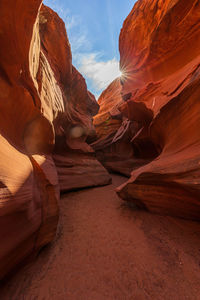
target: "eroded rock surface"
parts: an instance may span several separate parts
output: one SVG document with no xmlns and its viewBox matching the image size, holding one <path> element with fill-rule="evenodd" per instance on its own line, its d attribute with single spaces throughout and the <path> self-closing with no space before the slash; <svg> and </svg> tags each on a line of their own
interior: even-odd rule
<svg viewBox="0 0 200 300">
<path fill-rule="evenodd" d="M 52 241 L 55 235 L 59 216 L 58 205 L 60 190 L 63 186 L 63 175 L 68 189 L 74 189 L 74 180 L 77 188 L 94 185 L 102 185 L 110 182 L 110 177 L 106 171 L 95 158 L 93 151 L 86 142 L 87 137 L 94 134 L 94 128 L 92 124 L 92 116 L 98 112 L 98 106 L 94 97 L 87 89 L 85 81 L 81 75 L 72 65 L 72 55 L 64 24 L 57 14 L 50 9 L 42 5 L 41 0 L 32 1 L 10 0 L 9 4 L 4 0 L 0 4 L 1 29 L 0 34 L 0 164 L 0 280 L 27 257 L 37 253 L 43 246 Z M 79 157 L 84 154 L 88 158 L 77 163 L 75 158 L 72 166 L 65 162 L 71 152 Z M 58 160 L 56 154 L 62 162 L 62 168 L 58 167 L 58 176 L 55 164 Z M 52 157 L 55 153 L 55 163 Z M 76 176 L 78 172 L 78 181 Z"/>
<path fill-rule="evenodd" d="M 87 89 L 85 79 L 71 63 L 71 51 L 70 46 L 63 21 L 59 17 L 56 13 L 49 8 L 43 5 L 40 14 L 40 29 L 42 52 L 46 54 L 48 60 L 45 66 L 46 73 L 49 74 L 54 70 L 54 75 L 56 80 L 59 84 L 63 102 L 52 100 L 52 98 L 46 97 L 46 90 L 49 90 L 52 85 L 52 81 L 47 81 L 41 80 L 41 97 L 47 98 L 46 100 L 47 104 L 51 103 L 56 104 L 56 115 L 53 116 L 53 121 L 55 132 L 55 149 L 53 157 L 56 164 L 61 191 L 66 191 L 71 189 L 108 184 L 111 179 L 107 172 L 99 162 L 95 158 L 94 152 L 85 141 L 89 138 L 92 138 L 95 134 L 95 130 L 92 121 L 92 117 L 98 112 L 99 108 L 95 98 Z M 59 99 L 59 93 L 56 93 L 54 88 L 52 96 L 58 95 L 57 99 Z M 63 110 L 57 107 L 63 103 Z M 56 48 L 55 46 L 56 38 L 58 41 Z M 51 79 L 53 76 L 44 76 L 46 77 Z M 43 73 L 39 76 L 42 80 Z M 48 62 L 51 67 L 49 71 Z M 40 69 L 44 72 L 44 68 Z M 50 112 L 53 112 L 51 107 Z"/>
<path fill-rule="evenodd" d="M 155 147 L 149 139 L 147 133 L 149 125 L 153 117 L 153 112 L 146 107 L 144 103 L 134 102 L 130 103 L 133 105 L 126 106 L 128 97 L 122 97 L 122 80 L 118 78 L 112 82 L 107 89 L 103 92 L 98 101 L 100 108 L 99 112 L 94 118 L 94 123 L 97 135 L 96 140 L 91 145 L 96 152 L 97 157 L 102 164 L 110 171 L 118 172 L 128 177 L 131 175 L 132 170 L 145 164 L 152 160 L 157 154 Z M 138 132 L 140 136 L 138 139 Z"/>
<path fill-rule="evenodd" d="M 129 181 L 117 189 L 119 196 L 153 212 L 199 220 L 200 216 L 199 187 L 200 135 L 197 129 L 200 125 L 200 108 L 198 99 L 200 74 L 199 68 L 200 64 L 199 48 L 200 44 L 200 4 L 198 0 L 186 1 L 178 0 L 174 1 L 170 0 L 160 1 L 154 0 L 152 1 L 138 1 L 123 24 L 119 40 L 120 58 L 120 63 L 122 74 L 119 84 L 121 84 L 120 91 L 115 101 L 108 101 L 117 94 L 108 93 L 109 88 L 104 93 L 110 96 L 105 102 L 99 101 L 100 107 L 100 112 L 95 118 L 95 124 L 98 135 L 97 139 L 92 145 L 97 152 L 100 161 L 104 161 L 104 165 L 110 170 L 132 176 Z M 115 111 L 116 109 L 120 112 L 121 124 L 119 120 L 114 130 L 108 130 L 108 135 L 103 129 L 103 116 L 107 116 L 107 111 Z M 131 131 L 130 123 L 134 127 Z M 133 149 L 128 152 L 124 150 Z M 122 151 L 118 151 L 121 147 Z"/>
<path fill-rule="evenodd" d="M 99 108 L 95 98 L 87 89 L 85 80 L 75 67 L 71 65 L 71 72 L 69 77 L 69 67 L 71 60 L 71 51 L 63 21 L 59 18 L 57 14 L 43 5 L 40 16 L 40 20 L 47 20 L 47 22 L 43 21 L 40 26 L 42 34 L 42 44 L 44 49 L 48 46 L 54 59 L 49 61 L 53 70 L 57 70 L 56 79 L 60 84 L 64 106 L 64 111 L 60 111 L 54 119 L 54 125 L 56 138 L 54 156 L 54 160 L 56 164 L 61 191 L 66 191 L 71 189 L 92 186 L 102 185 L 110 183 L 111 179 L 107 172 L 99 162 L 95 158 L 94 152 L 85 141 L 89 138 L 95 136 L 95 130 L 92 121 L 92 117 L 98 112 Z M 68 63 L 64 69 L 58 67 L 65 64 L 66 57 L 65 50 L 62 57 L 59 52 L 55 52 L 54 48 L 55 42 L 55 33 L 51 34 L 55 27 L 59 29 L 61 37 L 60 42 L 62 48 L 64 44 L 68 54 Z"/>
<path fill-rule="evenodd" d="M 94 123 L 98 139 L 104 137 L 105 137 L 114 132 L 121 126 L 122 121 L 122 117 L 121 113 L 118 108 L 119 107 L 122 100 L 121 95 L 121 91 L 122 87 L 119 78 L 118 78 L 112 82 L 107 88 L 105 91 L 103 91 L 98 100 L 98 105 L 99 103 L 100 108 L 97 115 L 94 118 Z"/>
<path fill-rule="evenodd" d="M 121 95 L 122 86 L 119 78 L 116 78 L 101 95 L 98 101 L 99 106 L 100 104 L 100 109 L 98 113 L 94 118 L 94 124 L 96 131 L 96 140 L 91 145 L 95 151 L 98 159 L 108 170 L 113 171 L 111 170 L 117 171 L 129 176 L 132 170 L 130 159 L 131 160 L 133 156 L 133 148 L 130 142 L 131 138 L 139 129 L 139 125 L 135 122 L 130 121 L 127 117 L 123 116 L 120 110 L 120 107 L 123 102 Z M 126 161 L 126 167 L 124 162 Z"/>
<path fill-rule="evenodd" d="M 0 41 L 1 45 L 0 54 L 0 126 L 1 130 L 0 143 L 1 154 L 0 165 L 0 238 L 1 242 L 0 259 L 0 279 L 30 254 L 38 251 L 44 245 L 52 240 L 55 234 L 58 220 L 58 202 L 59 195 L 57 175 L 53 159 L 47 154 L 52 151 L 55 137 L 53 127 L 50 121 L 42 115 L 40 110 L 41 102 L 37 87 L 33 80 L 32 75 L 37 67 L 37 60 L 33 66 L 29 61 L 34 40 L 38 44 L 36 32 L 38 25 L 37 19 L 41 1 L 28 2 L 20 1 L 12 1 L 8 4 L 5 0 L 0 5 L 1 26 Z"/>
<path fill-rule="evenodd" d="M 155 146 L 160 154 L 154 161 L 132 172 L 132 176 L 128 182 L 118 189 L 118 194 L 124 199 L 131 201 L 153 212 L 200 220 L 199 186 L 200 134 L 198 129 L 200 125 L 199 85 L 200 75 L 199 67 L 200 63 L 199 49 L 200 43 L 200 1 L 168 1 L 138 1 L 124 23 L 120 37 L 121 67 L 124 73 L 123 80 L 122 95 L 130 94 L 131 96 L 127 103 L 121 106 L 121 112 L 129 112 L 133 102 L 142 102 L 153 112 L 154 117 L 148 129 L 148 137 Z"/>
</svg>

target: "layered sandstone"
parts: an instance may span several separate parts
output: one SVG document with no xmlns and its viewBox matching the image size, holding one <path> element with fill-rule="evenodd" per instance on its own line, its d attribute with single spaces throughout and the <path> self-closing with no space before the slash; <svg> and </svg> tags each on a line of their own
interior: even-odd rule
<svg viewBox="0 0 200 300">
<path fill-rule="evenodd" d="M 108 170 L 113 171 L 117 171 L 124 174 L 128 176 L 132 170 L 130 159 L 133 157 L 133 148 L 130 142 L 131 138 L 138 129 L 137 124 L 131 121 L 127 118 L 123 116 L 120 110 L 120 107 L 123 102 L 121 95 L 121 85 L 120 78 L 116 78 L 101 95 L 98 101 L 99 106 L 100 104 L 100 109 L 98 113 L 94 118 L 94 124 L 96 131 L 96 139 L 91 145 L 95 151 L 98 159 Z M 126 167 L 124 162 L 126 161 Z"/>
<path fill-rule="evenodd" d="M 119 196 L 153 212 L 200 220 L 199 203 L 199 169 L 200 153 L 199 149 L 200 138 L 199 131 L 200 121 L 199 117 L 200 109 L 198 102 L 200 72 L 199 71 L 200 59 L 199 51 L 200 43 L 200 5 L 198 0 L 187 1 L 177 0 L 153 1 L 139 0 L 136 4 L 125 21 L 121 30 L 119 43 L 120 55 L 120 65 L 122 74 L 117 87 L 115 81 L 103 93 L 103 97 L 99 99 L 100 110 L 94 121 L 97 132 L 97 139 L 92 145 L 96 151 L 98 159 L 103 163 L 108 170 L 121 173 L 131 177 L 129 181 L 117 189 Z M 118 120 L 113 127 L 111 111 L 115 112 Z"/>
<path fill-rule="evenodd" d="M 122 117 L 121 113 L 118 108 L 119 107 L 121 102 L 122 102 L 121 93 L 121 86 L 120 79 L 118 78 L 112 82 L 107 88 L 107 89 L 103 91 L 98 100 L 98 105 L 99 103 L 100 108 L 97 115 L 94 118 L 93 124 L 94 124 L 98 138 L 102 138 L 116 131 L 121 125 L 122 121 Z"/>
<path fill-rule="evenodd" d="M 55 132 L 55 147 L 53 156 L 57 169 L 60 187 L 61 191 L 66 191 L 77 188 L 102 185 L 110 183 L 111 178 L 101 164 L 96 160 L 94 152 L 86 142 L 88 138 L 95 136 L 95 130 L 92 121 L 92 117 L 98 112 L 99 107 L 94 96 L 87 90 L 87 86 L 84 78 L 71 63 L 71 50 L 64 23 L 54 11 L 43 5 L 41 9 L 39 18 L 40 22 L 40 34 L 41 38 L 42 52 L 48 60 L 44 67 L 41 66 L 39 79 L 41 87 L 41 98 L 45 98 L 48 105 L 51 103 L 56 104 L 56 113 L 53 117 L 53 121 Z M 62 101 L 57 101 L 46 96 L 46 90 L 51 90 L 52 82 L 47 79 L 53 77 L 45 74 L 50 74 L 48 62 L 50 66 L 50 70 L 53 70 L 55 79 L 59 84 L 60 91 L 62 96 Z M 63 103 L 63 110 L 57 107 Z M 54 88 L 52 95 L 55 97 L 56 93 Z M 58 38 L 57 47 L 55 44 Z"/>
<path fill-rule="evenodd" d="M 122 91 L 123 97 L 128 95 L 128 100 L 120 107 L 123 114 L 132 116 L 131 108 L 134 103 L 144 103 L 148 109 L 152 110 L 154 117 L 145 135 L 157 149 L 159 156 L 150 163 L 133 171 L 130 180 L 116 191 L 121 197 L 153 212 L 200 220 L 200 204 L 199 200 L 200 192 L 200 182 L 199 169 L 200 153 L 199 149 L 200 143 L 200 134 L 198 129 L 200 125 L 199 85 L 200 75 L 199 67 L 200 63 L 199 49 L 200 45 L 200 1 L 167 0 L 169 1 L 138 1 L 124 23 L 120 36 L 121 67 L 124 73 Z M 141 133 L 136 137 L 141 139 Z M 136 139 L 131 139 L 134 144 Z"/>
<path fill-rule="evenodd" d="M 0 174 L 0 188 L 1 192 L 0 207 L 0 238 L 1 242 L 0 259 L 0 278 L 7 274 L 11 269 L 32 253 L 36 252 L 44 245 L 52 240 L 55 234 L 58 220 L 58 207 L 57 203 L 59 195 L 57 175 L 54 163 L 52 159 L 48 154 L 52 151 L 54 143 L 54 131 L 51 122 L 43 116 L 40 110 L 41 106 L 41 100 L 38 93 L 37 86 L 33 80 L 32 75 L 37 67 L 37 61 L 34 66 L 30 64 L 29 58 L 31 53 L 33 34 L 37 27 L 37 21 L 38 11 L 40 7 L 41 1 L 34 1 L 34 3 L 30 3 L 18 0 L 19 1 L 11 1 L 9 7 L 7 1 L 2 1 L 0 5 L 1 26 L 0 41 L 1 45 L 0 54 L 0 92 L 1 96 L 0 107 L 0 124 L 1 132 L 0 141 L 1 145 Z"/>
<path fill-rule="evenodd" d="M 11 0 L 8 5 L 7 1 L 3 0 L 0 4 L 1 27 L 0 32 L 0 127 L 0 237 L 1 244 L 0 251 L 0 280 L 27 257 L 38 252 L 43 246 L 52 241 L 55 235 L 59 216 L 58 204 L 60 189 L 63 185 L 63 173 L 68 190 L 74 188 L 74 179 L 77 188 L 93 185 L 107 184 L 111 178 L 95 158 L 93 152 L 86 142 L 87 135 L 94 135 L 94 129 L 92 123 L 92 116 L 99 110 L 93 95 L 88 91 L 84 78 L 72 65 L 72 55 L 64 24 L 55 12 L 41 4 L 41 0 L 31 1 Z M 78 156 L 82 152 L 88 159 L 80 162 L 74 160 L 74 166 L 65 165 L 65 159 L 70 157 L 72 152 Z M 53 157 L 57 155 L 63 159 L 62 168 L 58 167 L 58 174 Z M 81 168 L 86 172 L 77 172 Z M 80 183 L 82 174 L 84 183 Z M 88 168 L 91 174 L 86 174 Z"/>
<path fill-rule="evenodd" d="M 97 157 L 102 164 L 110 171 L 117 172 L 129 177 L 132 170 L 149 162 L 157 155 L 157 151 L 147 135 L 148 127 L 153 117 L 153 112 L 142 103 L 131 102 L 131 106 L 127 106 L 127 97 L 122 97 L 122 78 L 118 78 L 112 82 L 99 98 L 98 103 L 100 105 L 100 109 L 98 113 L 94 118 L 94 123 L 96 131 L 96 141 L 91 144 L 91 145 L 96 152 Z M 141 138 L 137 138 L 139 132 Z"/>
</svg>

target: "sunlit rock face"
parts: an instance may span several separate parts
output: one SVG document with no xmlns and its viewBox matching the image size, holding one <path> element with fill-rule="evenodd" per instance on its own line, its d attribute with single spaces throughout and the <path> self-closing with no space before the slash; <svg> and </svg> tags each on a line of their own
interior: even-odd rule
<svg viewBox="0 0 200 300">
<path fill-rule="evenodd" d="M 94 118 L 94 123 L 97 135 L 96 140 L 91 145 L 96 152 L 98 160 L 110 171 L 117 172 L 129 177 L 133 169 L 143 165 L 152 160 L 157 155 L 157 151 L 153 143 L 149 139 L 147 133 L 149 125 L 153 117 L 153 112 L 144 105 L 146 104 L 133 102 L 131 106 L 125 106 L 129 97 L 122 97 L 122 79 L 124 75 L 122 75 L 122 78 L 118 78 L 112 82 L 99 98 L 98 102 L 100 106 L 100 109 L 98 113 Z M 137 138 L 137 137 L 139 132 L 141 137 Z"/>
<path fill-rule="evenodd" d="M 100 96 L 98 100 L 98 105 L 99 103 L 100 108 L 97 115 L 94 118 L 93 124 L 94 124 L 98 138 L 101 138 L 105 137 L 115 131 L 120 127 L 122 122 L 122 118 L 121 113 L 118 108 L 119 107 L 121 102 L 122 102 L 121 93 L 121 85 L 119 77 L 118 79 L 114 80 Z"/>
<path fill-rule="evenodd" d="M 200 164 L 200 133 L 198 129 L 200 125 L 200 104 L 199 99 L 200 67 L 200 57 L 199 53 L 200 43 L 200 2 L 196 0 L 189 1 L 179 0 L 168 0 L 164 1 L 138 1 L 124 23 L 120 36 L 120 50 L 121 58 L 120 62 L 124 75 L 122 79 L 122 97 L 129 95 L 128 100 L 121 107 L 121 112 L 127 116 L 133 114 L 132 108 L 135 103 L 142 103 L 153 112 L 153 119 L 145 135 L 156 146 L 159 156 L 150 163 L 133 171 L 130 180 L 118 189 L 119 196 L 153 212 L 188 218 L 196 220 L 200 220 Z M 141 140 L 141 132 L 136 138 Z"/>
<path fill-rule="evenodd" d="M 124 74 L 123 81 L 122 96 L 129 94 L 131 99 L 135 101 L 143 101 L 147 107 L 153 110 L 155 115 L 158 113 L 161 107 L 169 101 L 171 96 L 175 96 L 179 92 L 179 88 L 183 87 L 188 74 L 192 72 L 197 63 L 194 59 L 198 57 L 200 40 L 199 31 L 199 2 L 196 0 L 189 1 L 171 0 L 163 1 L 138 1 L 124 23 L 120 36 L 119 42 L 120 56 L 121 54 L 120 64 Z"/>
<path fill-rule="evenodd" d="M 121 95 L 121 86 L 120 79 L 116 78 L 101 95 L 98 101 L 99 106 L 100 104 L 100 109 L 98 113 L 94 118 L 94 123 L 96 131 L 96 140 L 91 145 L 95 151 L 98 159 L 108 170 L 121 170 L 123 174 L 128 172 L 127 171 L 124 165 L 124 161 L 127 160 L 133 156 L 133 148 L 130 142 L 131 136 L 135 128 L 133 127 L 138 124 L 132 124 L 126 117 L 125 119 L 119 109 L 123 101 Z M 129 172 L 131 172 L 132 168 L 129 168 Z M 121 161 L 123 161 L 123 165 L 122 167 Z"/>
<path fill-rule="evenodd" d="M 30 254 L 38 251 L 44 245 L 52 240 L 55 234 L 58 220 L 58 207 L 57 202 L 59 197 L 57 176 L 53 159 L 47 154 L 52 151 L 55 138 L 53 127 L 50 121 L 41 114 L 41 101 L 38 91 L 37 83 L 33 81 L 33 76 L 36 72 L 39 59 L 37 55 L 40 51 L 38 35 L 38 11 L 40 7 L 41 1 L 11 1 L 8 6 L 8 1 L 1 1 L 0 8 L 1 25 L 0 36 L 0 118 L 0 153 L 0 238 L 1 242 L 0 253 L 0 279 L 4 276 L 14 267 Z M 35 64 L 30 63 L 31 52 L 35 54 Z"/>
<path fill-rule="evenodd" d="M 102 185 L 110 183 L 111 178 L 102 165 L 98 162 L 92 149 L 86 142 L 87 138 L 95 135 L 95 130 L 92 121 L 92 117 L 98 112 L 99 108 L 95 98 L 87 89 L 85 80 L 82 76 L 71 63 L 71 51 L 70 46 L 63 21 L 59 17 L 56 13 L 49 8 L 43 5 L 40 12 L 40 31 L 42 51 L 47 57 L 47 62 L 41 68 L 40 76 L 41 96 L 50 108 L 50 112 L 56 112 L 52 115 L 55 133 L 55 147 L 53 156 L 57 169 L 60 187 L 60 191 L 67 191 L 71 189 L 76 189 L 84 187 Z M 52 76 L 45 76 L 53 71 L 56 82 L 59 83 L 60 95 L 58 90 L 56 93 L 56 86 L 52 82 Z M 52 96 L 46 95 L 47 90 L 52 91 Z M 55 107 L 55 109 L 51 107 L 51 102 Z M 48 64 L 50 65 L 50 72 Z"/>
<path fill-rule="evenodd" d="M 110 179 L 109 175 L 96 159 L 91 149 L 85 141 L 88 135 L 94 135 L 94 129 L 92 123 L 92 116 L 98 112 L 98 106 L 93 95 L 87 91 L 85 80 L 71 64 L 72 57 L 70 47 L 63 21 L 50 9 L 41 5 L 42 0 L 30 1 L 15 0 L 7 1 L 3 0 L 0 4 L 0 17 L 1 21 L 0 38 L 0 168 L 0 280 L 26 258 L 35 254 L 45 245 L 53 240 L 55 235 L 59 216 L 58 205 L 60 190 L 64 185 L 63 175 L 67 182 L 67 190 L 74 188 L 73 177 L 75 182 L 77 172 L 79 179 L 76 188 L 108 183 Z M 78 163 L 74 158 L 74 165 L 65 164 L 65 159 L 80 152 L 88 158 Z M 85 166 L 91 171 L 87 178 L 87 171 L 81 172 Z M 62 161 L 62 166 L 58 165 L 58 176 L 55 164 Z M 81 174 L 83 174 L 85 184 L 81 183 Z M 52 155 L 55 154 L 55 163 Z M 82 169 L 78 174 L 78 168 Z"/>
</svg>

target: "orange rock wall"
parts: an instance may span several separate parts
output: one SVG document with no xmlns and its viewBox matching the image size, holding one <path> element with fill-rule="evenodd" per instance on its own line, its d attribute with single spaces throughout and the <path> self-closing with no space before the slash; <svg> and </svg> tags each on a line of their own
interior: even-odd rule
<svg viewBox="0 0 200 300">
<path fill-rule="evenodd" d="M 144 138 L 147 134 L 148 127 L 153 117 L 153 112 L 144 105 L 146 104 L 139 102 L 131 102 L 131 105 L 127 105 L 127 96 L 122 97 L 122 78 L 116 78 L 101 95 L 98 101 L 100 108 L 99 112 L 94 118 L 94 124 L 96 131 L 96 139 L 91 145 L 95 151 L 98 159 L 109 171 L 117 172 L 129 177 L 133 168 L 135 168 L 145 164 L 153 159 L 158 154 L 153 144 L 146 137 L 142 142 L 132 143 L 132 139 L 137 136 L 139 131 L 141 131 Z M 148 151 L 144 151 L 146 147 L 148 147 Z"/>
<path fill-rule="evenodd" d="M 97 139 L 92 145 L 97 152 L 99 160 L 111 171 L 118 172 L 131 177 L 127 183 L 117 189 L 118 195 L 125 200 L 130 201 L 141 207 L 153 212 L 199 220 L 200 216 L 199 187 L 200 136 L 198 128 L 200 127 L 200 108 L 198 99 L 200 74 L 199 68 L 200 64 L 200 4 L 198 0 L 138 0 L 124 22 L 119 39 L 120 63 L 122 74 L 117 89 L 114 82 L 104 91 L 99 101 L 100 109 L 95 119 L 95 124 L 97 131 Z M 107 118 L 108 112 L 117 110 L 121 113 L 122 122 L 116 125 L 115 132 L 108 126 L 108 133 L 104 130 L 103 121 Z M 116 97 L 116 91 L 120 90 L 120 94 Z M 132 147 L 132 151 L 126 151 Z M 109 88 L 113 86 L 113 91 Z"/>
<path fill-rule="evenodd" d="M 111 179 L 108 173 L 96 159 L 95 154 L 91 147 L 87 144 L 86 140 L 95 135 L 95 130 L 92 121 L 92 117 L 98 112 L 99 107 L 94 96 L 87 90 L 87 86 L 84 78 L 71 63 L 71 50 L 64 23 L 54 11 L 43 5 L 41 9 L 39 18 L 40 22 L 41 47 L 42 47 L 40 62 L 40 67 L 37 76 L 37 81 L 39 82 L 41 99 L 44 104 L 43 113 L 48 111 L 54 126 L 55 134 L 55 145 L 53 157 L 57 168 L 59 183 L 61 191 L 67 191 L 71 189 L 108 184 Z"/>
<path fill-rule="evenodd" d="M 120 112 L 118 109 L 118 107 L 122 101 L 121 94 L 121 86 L 120 79 L 118 78 L 112 82 L 108 87 L 100 96 L 98 100 L 98 105 L 99 103 L 100 108 L 97 115 L 94 118 L 93 124 L 94 124 L 98 138 L 101 138 L 108 135 L 114 131 L 119 128 L 122 122 L 122 117 Z"/>
<path fill-rule="evenodd" d="M 64 24 L 55 12 L 41 4 L 41 0 L 30 1 L 16 0 L 7 1 L 3 0 L 0 4 L 1 27 L 0 34 L 0 170 L 0 280 L 22 262 L 25 258 L 37 253 L 43 246 L 52 241 L 56 232 L 59 214 L 58 206 L 61 184 L 59 169 L 55 165 L 52 154 L 64 152 L 64 157 L 70 156 L 70 151 L 91 152 L 87 162 L 82 161 L 82 167 L 89 165 L 91 175 L 84 174 L 85 186 L 92 185 L 106 184 L 110 181 L 110 177 L 105 170 L 95 158 L 91 149 L 85 141 L 89 134 L 94 134 L 94 128 L 92 124 L 92 117 L 98 110 L 98 106 L 94 97 L 87 89 L 85 81 L 81 75 L 72 65 L 72 55 Z M 65 179 L 68 190 L 74 188 L 74 183 L 70 181 L 75 167 L 81 181 L 81 172 L 78 173 L 80 163 L 74 161 L 74 165 L 62 167 L 62 172 L 67 168 Z M 102 177 L 98 180 L 99 173 Z"/>
<path fill-rule="evenodd" d="M 54 143 L 54 132 L 52 124 L 40 112 L 41 102 L 36 86 L 33 81 L 29 62 L 29 58 L 33 33 L 37 23 L 38 11 L 42 1 L 26 2 L 18 0 L 19 1 L 11 1 L 9 7 L 7 1 L 1 1 L 0 7 L 1 25 L 0 41 L 1 45 L 0 54 L 0 127 L 1 131 L 0 140 L 1 157 L 0 162 L 0 190 L 1 194 L 0 203 L 0 238 L 1 242 L 0 257 L 0 278 L 7 274 L 11 269 L 32 253 L 37 252 L 42 246 L 51 241 L 55 234 L 58 220 L 58 207 L 57 202 L 59 197 L 57 176 L 53 159 L 47 155 L 52 151 Z"/>
<path fill-rule="evenodd" d="M 169 101 L 169 94 L 167 98 L 165 93 L 171 94 L 186 78 L 186 74 L 191 70 L 181 70 L 189 64 L 199 55 L 200 33 L 199 22 L 200 18 L 199 11 L 199 4 L 198 0 L 193 0 L 189 1 L 185 0 L 150 0 L 140 0 L 135 5 L 128 17 L 124 22 L 120 35 L 119 43 L 120 57 L 120 65 L 123 73 L 124 73 L 122 93 L 124 95 L 131 93 L 131 96 L 134 101 L 144 101 L 147 107 L 153 110 L 155 114 L 159 112 L 159 109 Z M 174 77 L 169 84 L 170 77 Z"/>
<path fill-rule="evenodd" d="M 167 1 L 138 1 L 124 23 L 120 36 L 121 67 L 124 74 L 123 78 L 122 95 L 131 95 L 126 103 L 121 106 L 122 113 L 129 114 L 133 103 L 142 102 L 153 112 L 154 118 L 148 129 L 148 137 L 156 147 L 160 155 L 150 163 L 133 171 L 130 180 L 116 191 L 124 199 L 130 201 L 153 212 L 199 220 L 200 216 L 199 187 L 200 135 L 197 129 L 200 125 L 199 88 L 200 73 L 199 69 L 200 61 L 199 49 L 200 45 L 200 2 L 195 0 L 189 1 Z"/>
</svg>

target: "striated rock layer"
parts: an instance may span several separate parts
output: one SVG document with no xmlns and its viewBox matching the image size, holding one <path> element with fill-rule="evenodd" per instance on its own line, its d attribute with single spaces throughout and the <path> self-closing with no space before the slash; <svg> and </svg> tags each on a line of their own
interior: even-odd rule
<svg viewBox="0 0 200 300">
<path fill-rule="evenodd" d="M 110 183 L 111 178 L 104 168 L 95 158 L 94 152 L 89 146 L 86 141 L 90 136 L 92 138 L 95 134 L 95 130 L 92 121 L 92 117 L 98 112 L 99 108 L 95 98 L 87 89 L 85 80 L 81 74 L 77 71 L 75 67 L 71 65 L 71 51 L 70 46 L 63 21 L 59 17 L 56 13 L 49 8 L 43 5 L 40 11 L 40 31 L 42 51 L 48 59 L 47 64 L 39 71 L 40 75 L 41 89 L 41 97 L 46 97 L 47 106 L 51 103 L 56 104 L 55 109 L 56 113 L 53 117 L 53 121 L 55 132 L 55 147 L 53 156 L 57 169 L 59 182 L 61 191 L 67 191 L 71 189 L 85 187 L 102 185 Z M 51 70 L 54 70 L 54 78 L 59 84 L 63 106 L 63 110 L 56 110 L 61 101 L 56 101 L 46 96 L 46 90 L 49 90 L 52 83 L 51 81 L 46 82 L 43 77 L 46 79 L 45 73 L 49 74 L 48 62 Z M 55 40 L 58 39 L 57 47 L 55 47 Z M 56 95 L 54 90 L 52 96 Z M 51 76 L 46 77 L 51 79 Z"/>
<path fill-rule="evenodd" d="M 122 74 L 120 80 L 112 83 L 103 93 L 99 100 L 100 110 L 95 119 L 95 125 L 97 132 L 97 139 L 92 145 L 97 152 L 98 159 L 103 162 L 107 169 L 124 174 L 131 177 L 127 183 L 117 189 L 118 195 L 125 200 L 130 201 L 141 207 L 153 212 L 182 217 L 196 220 L 200 219 L 199 185 L 200 175 L 200 133 L 198 129 L 200 125 L 199 87 L 200 73 L 200 4 L 198 0 L 160 0 L 139 0 L 134 7 L 125 21 L 121 30 L 119 43 L 120 55 L 120 63 Z M 110 112 L 114 112 L 118 120 L 113 127 L 112 115 Z"/>
<path fill-rule="evenodd" d="M 55 234 L 58 220 L 58 205 L 59 193 L 57 175 L 53 160 L 48 154 L 52 151 L 55 137 L 52 124 L 41 112 L 41 100 L 39 96 L 37 86 L 33 80 L 32 75 L 37 67 L 37 61 L 33 66 L 30 61 L 34 38 L 38 45 L 38 40 L 35 34 L 38 25 L 37 18 L 41 1 L 28 2 L 11 0 L 10 5 L 5 1 L 1 1 L 0 7 L 1 25 L 0 41 L 1 45 L 0 54 L 0 134 L 0 229 L 1 248 L 0 253 L 0 279 L 4 276 L 15 266 L 32 253 L 36 252 L 44 245 L 52 240 Z"/>
<path fill-rule="evenodd" d="M 67 190 L 74 188 L 74 181 L 78 187 L 107 184 L 110 180 L 109 175 L 95 158 L 90 147 L 86 143 L 87 135 L 94 135 L 94 129 L 92 123 L 92 116 L 98 112 L 98 106 L 93 95 L 87 89 L 85 81 L 81 75 L 72 65 L 72 55 L 64 24 L 55 12 L 41 4 L 41 0 L 30 1 L 16 0 L 11 0 L 8 5 L 7 1 L 1 0 L 0 7 L 1 26 L 0 34 L 0 171 L 0 280 L 26 258 L 38 252 L 40 248 L 52 241 L 55 235 L 59 216 L 58 205 L 60 187 L 64 189 L 64 180 L 66 180 Z M 70 159 L 71 152 L 78 157 L 81 152 L 88 158 L 79 162 L 73 161 L 73 165 L 64 162 Z M 58 168 L 58 176 L 55 164 L 58 154 L 63 166 Z"/>
<path fill-rule="evenodd" d="M 96 131 L 96 141 L 91 144 L 91 145 L 96 152 L 98 160 L 110 171 L 117 172 L 129 177 L 130 177 L 132 170 L 146 164 L 154 159 L 158 153 L 157 150 L 147 135 L 148 127 L 153 117 L 152 111 L 146 107 L 143 103 L 133 102 L 131 106 L 126 106 L 127 97 L 122 97 L 122 79 L 116 78 L 101 95 L 98 101 L 100 108 L 99 112 L 94 118 L 94 123 Z M 141 138 L 138 139 L 138 133 L 140 133 Z"/>
<path fill-rule="evenodd" d="M 120 79 L 118 78 L 112 82 L 107 88 L 105 91 L 103 91 L 98 100 L 98 105 L 99 103 L 100 108 L 97 115 L 94 118 L 93 124 L 94 124 L 98 138 L 102 138 L 116 131 L 121 126 L 122 120 L 122 116 L 118 108 L 119 107 L 121 102 L 122 102 L 121 93 L 121 86 Z"/>
<path fill-rule="evenodd" d="M 137 140 L 143 140 L 144 136 L 150 140 L 158 151 L 158 157 L 150 163 L 133 171 L 129 181 L 117 189 L 119 196 L 153 212 L 177 216 L 196 220 L 200 220 L 200 164 L 200 133 L 198 129 L 200 125 L 200 104 L 199 100 L 200 88 L 200 57 L 199 53 L 200 43 L 200 3 L 196 0 L 189 1 L 179 0 L 168 0 L 164 1 L 138 1 L 124 23 L 120 36 L 121 68 L 124 74 L 122 80 L 122 97 L 128 96 L 128 100 L 121 107 L 121 112 L 127 116 L 134 114 L 131 110 L 134 103 L 144 103 L 153 113 L 153 119 L 145 135 L 138 132 Z"/>
<path fill-rule="evenodd" d="M 139 128 L 137 123 L 131 121 L 127 119 L 129 118 L 123 116 L 120 110 L 120 107 L 123 102 L 121 95 L 121 86 L 120 79 L 116 78 L 101 95 L 98 101 L 99 106 L 100 104 L 100 109 L 98 113 L 94 118 L 94 124 L 96 131 L 96 140 L 91 145 L 94 150 L 95 150 L 97 157 L 106 168 L 111 171 L 117 171 L 129 176 L 132 168 L 133 147 L 130 142 L 132 136 L 137 132 Z M 124 162 L 126 161 L 126 167 Z"/>
</svg>

